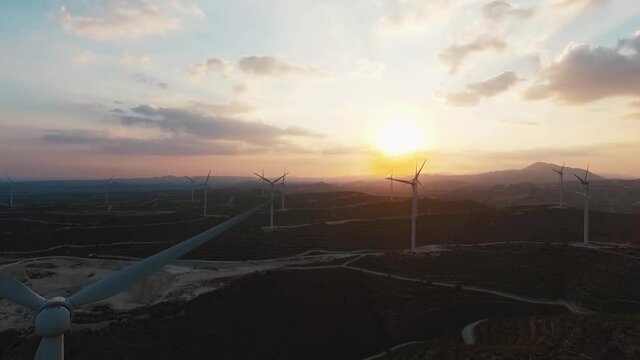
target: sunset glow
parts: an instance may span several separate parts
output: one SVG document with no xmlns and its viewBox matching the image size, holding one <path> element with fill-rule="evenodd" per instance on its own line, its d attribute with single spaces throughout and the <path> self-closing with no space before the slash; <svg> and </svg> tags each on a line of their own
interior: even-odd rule
<svg viewBox="0 0 640 360">
<path fill-rule="evenodd" d="M 386 122 L 379 130 L 377 137 L 377 145 L 380 150 L 389 155 L 400 155 L 418 151 L 424 149 L 425 145 L 424 135 L 423 131 L 412 122 L 405 119 L 397 119 Z"/>
</svg>

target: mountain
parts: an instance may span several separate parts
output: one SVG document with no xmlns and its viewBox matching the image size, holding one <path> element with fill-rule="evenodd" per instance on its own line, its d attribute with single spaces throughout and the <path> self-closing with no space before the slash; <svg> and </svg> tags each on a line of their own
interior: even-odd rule
<svg viewBox="0 0 640 360">
<path fill-rule="evenodd" d="M 526 183 L 543 184 L 555 182 L 559 182 L 558 175 L 551 169 L 560 169 L 561 166 L 554 164 L 541 162 L 537 162 L 522 169 L 506 170 L 467 175 L 425 175 L 422 181 L 436 184 L 440 182 L 446 182 L 450 187 L 454 183 L 469 185 L 502 185 Z M 584 176 L 585 169 L 565 167 L 564 172 L 564 181 L 569 182 L 578 181 L 573 174 Z M 602 176 L 590 173 L 589 180 L 604 180 Z"/>
</svg>

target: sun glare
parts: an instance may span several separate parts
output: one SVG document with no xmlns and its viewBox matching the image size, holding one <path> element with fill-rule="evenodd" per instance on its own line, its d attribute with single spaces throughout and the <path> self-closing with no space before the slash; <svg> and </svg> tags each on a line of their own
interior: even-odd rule
<svg viewBox="0 0 640 360">
<path fill-rule="evenodd" d="M 420 150 L 425 147 L 425 135 L 415 123 L 405 119 L 398 119 L 386 122 L 379 130 L 377 135 L 376 144 L 379 149 L 385 153 L 391 155 L 402 155 Z"/>
</svg>

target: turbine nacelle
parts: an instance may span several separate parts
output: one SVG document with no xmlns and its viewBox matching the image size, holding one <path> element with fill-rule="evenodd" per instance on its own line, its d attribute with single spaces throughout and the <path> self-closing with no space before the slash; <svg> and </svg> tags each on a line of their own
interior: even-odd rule
<svg viewBox="0 0 640 360">
<path fill-rule="evenodd" d="M 70 328 L 73 311 L 72 305 L 63 297 L 55 297 L 46 301 L 44 305 L 37 314 L 35 320 L 35 332 L 36 334 L 45 338 L 59 336 L 65 333 Z"/>
</svg>

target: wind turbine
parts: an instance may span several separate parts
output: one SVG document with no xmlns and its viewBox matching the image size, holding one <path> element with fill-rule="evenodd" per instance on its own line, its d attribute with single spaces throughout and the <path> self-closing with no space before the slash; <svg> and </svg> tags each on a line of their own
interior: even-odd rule
<svg viewBox="0 0 640 360">
<path fill-rule="evenodd" d="M 285 208 L 285 183 L 286 175 L 289 174 L 285 171 L 283 176 L 282 179 L 281 198 L 281 210 L 284 210 Z"/>
<path fill-rule="evenodd" d="M 426 158 L 418 171 L 416 162 L 416 169 L 414 177 L 410 180 L 404 180 L 391 177 L 387 178 L 388 180 L 400 182 L 406 184 L 411 185 L 412 189 L 412 216 L 411 221 L 412 221 L 411 244 L 411 252 L 415 252 L 415 248 L 416 242 L 415 243 L 416 231 L 417 207 L 417 203 L 418 197 L 417 188 L 420 183 L 419 180 L 419 176 L 426 162 Z"/>
<path fill-rule="evenodd" d="M 560 170 L 554 169 L 550 169 L 555 172 L 559 175 L 560 181 L 560 207 L 564 209 L 564 186 L 563 177 L 565 164 L 564 162 Z"/>
<path fill-rule="evenodd" d="M 10 184 L 10 199 L 9 204 L 10 208 L 13 208 L 14 204 L 14 184 L 11 178 L 7 175 L 6 176 Z"/>
<path fill-rule="evenodd" d="M 586 246 L 589 242 L 589 199 L 590 195 L 589 190 L 589 182 L 587 179 L 589 172 L 589 167 L 588 165 L 583 179 L 574 173 L 574 176 L 580 181 L 583 186 L 584 192 L 579 192 L 579 194 L 583 195 L 585 199 L 584 210 L 584 218 L 583 241 Z"/>
<path fill-rule="evenodd" d="M 289 174 L 285 172 L 284 175 L 281 176 L 273 181 L 268 179 L 261 175 L 254 172 L 254 175 L 258 176 L 260 178 L 264 181 L 269 183 L 270 185 L 270 228 L 273 228 L 274 206 L 274 186 L 279 180 L 284 179 L 284 177 Z"/>
<path fill-rule="evenodd" d="M 64 360 L 64 333 L 69 330 L 74 309 L 105 299 L 127 290 L 133 285 L 149 277 L 166 265 L 206 242 L 244 221 L 263 208 L 267 204 L 264 203 L 184 241 L 143 260 L 137 262 L 124 269 L 109 275 L 74 294 L 70 298 L 58 297 L 46 299 L 37 294 L 16 279 L 0 272 L 0 297 L 28 308 L 35 314 L 35 334 L 42 337 L 41 341 L 35 355 L 35 359 L 42 360 Z"/>
<path fill-rule="evenodd" d="M 196 179 L 198 178 L 194 177 L 185 176 L 185 178 L 189 180 L 191 183 L 191 201 L 193 204 L 194 200 L 194 194 L 195 182 L 198 180 Z"/>
<path fill-rule="evenodd" d="M 201 184 L 204 188 L 204 213 L 203 211 L 205 218 L 207 215 L 207 195 L 209 188 L 209 187 L 208 183 L 210 178 L 211 173 L 211 169 L 210 169 L 205 181 L 203 184 Z"/>
<path fill-rule="evenodd" d="M 114 176 L 110 176 L 112 177 L 106 182 L 105 201 L 105 204 L 108 208 L 109 204 L 109 196 L 110 186 L 113 180 Z"/>
</svg>

